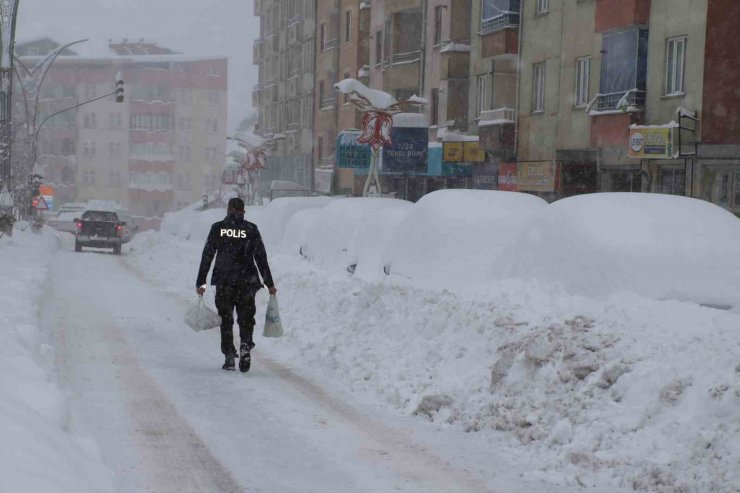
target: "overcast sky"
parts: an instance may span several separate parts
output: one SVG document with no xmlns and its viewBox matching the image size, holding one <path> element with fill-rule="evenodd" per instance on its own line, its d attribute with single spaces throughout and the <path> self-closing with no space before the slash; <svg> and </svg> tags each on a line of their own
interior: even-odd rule
<svg viewBox="0 0 740 493">
<path fill-rule="evenodd" d="M 229 125 L 231 131 L 249 113 L 251 105 L 251 89 L 257 78 L 257 69 L 252 64 L 252 42 L 259 34 L 259 19 L 253 16 L 253 0 L 20 0 L 15 42 L 20 42 L 46 36 L 62 43 L 88 38 L 89 42 L 73 48 L 79 53 L 85 55 L 108 54 L 107 41 L 111 38 L 118 41 L 124 38 L 131 40 L 145 39 L 187 54 L 229 56 Z"/>
</svg>

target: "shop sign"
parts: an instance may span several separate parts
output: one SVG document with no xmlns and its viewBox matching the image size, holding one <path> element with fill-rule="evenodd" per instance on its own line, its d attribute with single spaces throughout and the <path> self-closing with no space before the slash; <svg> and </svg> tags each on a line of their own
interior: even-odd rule
<svg viewBox="0 0 740 493">
<path fill-rule="evenodd" d="M 540 192 L 553 192 L 555 189 L 557 165 L 555 161 L 538 161 L 536 162 L 528 162 L 518 163 L 517 168 L 517 187 L 518 191 Z"/>
<path fill-rule="evenodd" d="M 483 162 L 486 160 L 486 155 L 484 150 L 480 149 L 479 142 L 475 141 L 469 142 L 463 142 L 463 161 L 468 163 Z"/>
<path fill-rule="evenodd" d="M 332 186 L 334 171 L 333 169 L 328 170 L 318 169 L 314 169 L 314 191 L 325 194 L 331 194 Z"/>
<path fill-rule="evenodd" d="M 337 168 L 360 169 L 370 168 L 371 152 L 370 145 L 366 144 L 361 144 L 356 140 L 361 136 L 361 131 L 342 131 L 337 138 L 336 155 Z"/>
<path fill-rule="evenodd" d="M 393 127 L 391 131 L 391 137 L 392 143 L 383 147 L 383 172 L 398 173 L 419 173 L 423 174 L 427 172 L 428 144 L 428 128 L 424 127 Z"/>
<path fill-rule="evenodd" d="M 517 180 L 517 176 L 518 172 L 516 163 L 502 163 L 499 167 L 498 189 L 504 191 L 518 191 Z"/>
<path fill-rule="evenodd" d="M 464 152 L 463 142 L 457 141 L 451 141 L 449 142 L 443 142 L 443 158 L 445 162 L 463 162 Z"/>
<path fill-rule="evenodd" d="M 42 196 L 47 205 L 49 210 L 52 210 L 54 206 L 54 200 L 55 190 L 52 185 L 41 185 L 39 188 L 40 195 Z"/>
<path fill-rule="evenodd" d="M 673 159 L 673 135 L 672 128 L 668 127 L 660 127 L 640 126 L 630 128 L 629 147 L 628 155 L 630 158 L 645 159 Z"/>
</svg>

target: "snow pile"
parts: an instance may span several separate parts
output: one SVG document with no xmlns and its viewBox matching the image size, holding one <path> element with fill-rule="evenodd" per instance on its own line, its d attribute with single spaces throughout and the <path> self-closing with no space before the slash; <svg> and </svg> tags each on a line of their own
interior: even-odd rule
<svg viewBox="0 0 740 493">
<path fill-rule="evenodd" d="M 392 106 L 398 102 L 394 97 L 387 93 L 379 90 L 371 89 L 358 80 L 349 78 L 341 81 L 334 85 L 335 89 L 342 93 L 354 93 L 368 100 L 371 105 L 376 109 L 381 110 L 385 110 Z"/>
<path fill-rule="evenodd" d="M 295 223 L 300 221 L 302 237 L 296 237 L 293 232 L 285 235 L 290 244 L 300 243 L 299 251 L 314 262 L 327 266 L 345 269 L 357 259 L 349 256 L 349 250 L 358 229 L 362 229 L 368 221 L 376 220 L 395 208 L 406 208 L 412 206 L 409 202 L 396 199 L 384 198 L 346 198 L 333 201 L 323 208 L 307 211 L 295 215 L 294 220 L 288 223 L 288 231 L 299 226 Z"/>
<path fill-rule="evenodd" d="M 287 337 L 258 343 L 258 349 L 319 381 L 332 380 L 355 392 L 358 399 L 381 403 L 439 426 L 479 433 L 494 448 L 527 465 L 531 479 L 547 481 L 574 490 L 585 486 L 596 492 L 617 488 L 655 493 L 694 492 L 738 493 L 740 476 L 740 314 L 673 300 L 662 301 L 635 294 L 613 292 L 614 277 L 603 282 L 612 295 L 596 297 L 569 293 L 558 284 L 583 275 L 566 269 L 553 273 L 555 283 L 531 279 L 500 279 L 499 270 L 512 263 L 532 262 L 531 273 L 546 263 L 534 254 L 549 255 L 544 247 L 534 252 L 532 246 L 548 238 L 559 263 L 574 263 L 566 253 L 591 266 L 590 248 L 604 248 L 605 239 L 615 247 L 603 253 L 616 270 L 629 269 L 618 253 L 655 248 L 664 241 L 681 257 L 689 247 L 705 246 L 687 215 L 699 214 L 708 243 L 736 227 L 715 210 L 680 200 L 664 210 L 649 196 L 635 205 L 637 211 L 663 219 L 663 224 L 643 224 L 618 194 L 549 206 L 528 195 L 498 192 L 443 191 L 412 205 L 389 201 L 388 208 L 369 209 L 358 199 L 335 200 L 325 207 L 297 211 L 289 220 L 280 244 L 295 246 L 281 255 L 268 246 Z M 143 272 L 191 295 L 202 244 L 159 233 L 147 233 L 134 240 L 137 250 L 125 258 Z M 689 242 L 667 223 L 668 210 L 679 211 Z M 394 253 L 392 274 L 400 270 L 404 275 L 377 275 L 389 253 Z M 613 217 L 615 207 L 632 220 L 627 228 Z M 263 320 L 267 296 L 258 295 L 258 321 Z M 333 267 L 357 261 L 355 275 Z M 300 245 L 317 260 L 308 263 L 298 255 Z M 442 289 L 429 289 L 429 279 L 442 280 Z M 400 243 L 385 243 L 393 230 Z M 561 242 L 570 235 L 576 235 L 567 248 Z M 366 228 L 350 227 L 359 220 Z M 727 258 L 718 244 L 719 259 Z"/>
<path fill-rule="evenodd" d="M 356 229 L 350 242 L 348 250 L 349 265 L 356 265 L 354 277 L 368 281 L 381 281 L 390 269 L 390 265 L 394 243 L 394 239 L 402 222 L 413 209 L 414 205 L 409 202 L 402 202 L 367 213 L 361 226 Z"/>
<path fill-rule="evenodd" d="M 405 218 L 398 229 L 392 259 L 391 270 L 393 274 L 413 279 L 418 282 L 433 283 L 444 286 L 469 284 L 475 282 L 483 282 L 495 276 L 495 271 L 501 271 L 510 260 L 501 255 L 533 218 L 545 210 L 547 202 L 532 195 L 510 192 L 469 190 L 441 190 L 424 196 Z"/>
<path fill-rule="evenodd" d="M 94 445 L 71 435 L 65 430 L 68 424 L 68 413 L 65 398 L 54 383 L 54 351 L 49 334 L 43 333 L 39 326 L 39 312 L 49 265 L 55 246 L 55 240 L 48 229 L 39 235 L 17 229 L 12 238 L 4 237 L 0 240 L 0 270 L 2 277 L 0 284 L 0 441 L 3 450 L 0 465 L 0 491 L 60 491 L 91 492 L 114 491 L 110 473 L 99 456 Z"/>
<path fill-rule="evenodd" d="M 334 199 L 330 197 L 286 197 L 273 200 L 269 205 L 263 208 L 258 218 L 248 219 L 257 223 L 264 240 L 267 245 L 278 245 L 281 241 L 287 225 L 289 221 L 298 211 L 322 207 L 328 204 Z"/>
<path fill-rule="evenodd" d="M 677 299 L 717 305 L 740 305 L 740 259 L 737 248 L 740 243 L 740 222 L 734 215 L 715 205 L 691 198 L 652 194 L 609 193 L 577 196 L 555 202 L 540 213 L 513 250 L 507 273 L 515 278 L 535 278 L 561 284 L 575 294 L 604 295 L 620 291 L 630 291 L 656 299 Z"/>
</svg>

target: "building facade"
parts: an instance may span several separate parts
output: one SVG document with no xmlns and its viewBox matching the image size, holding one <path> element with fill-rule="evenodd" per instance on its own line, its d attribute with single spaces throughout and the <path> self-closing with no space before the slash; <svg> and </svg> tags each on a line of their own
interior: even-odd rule
<svg viewBox="0 0 740 493">
<path fill-rule="evenodd" d="M 315 0 L 254 0 L 254 14 L 260 18 L 260 36 L 253 43 L 253 63 L 258 66 L 258 82 L 252 90 L 252 106 L 258 110 L 258 122 L 255 129 L 256 134 L 264 138 L 285 137 L 275 143 L 273 151 L 268 157 L 267 169 L 262 172 L 262 185 L 267 188 L 272 180 L 285 180 L 311 188 L 314 142 L 313 125 L 315 97 L 314 93 L 316 4 Z"/>
<path fill-rule="evenodd" d="M 184 56 L 149 43 L 124 41 L 110 44 L 113 55 L 104 57 L 61 56 L 51 68 L 41 91 L 38 121 L 52 113 L 112 92 L 116 75 L 120 71 L 125 82 L 126 95 L 123 103 L 118 103 L 111 96 L 54 117 L 39 130 L 38 159 L 47 183 L 54 185 L 57 204 L 95 199 L 115 201 L 129 210 L 135 224 L 143 228 L 157 227 L 164 213 L 176 210 L 194 202 L 217 188 L 224 161 L 226 145 L 228 64 L 226 59 Z M 17 48 L 21 61 L 31 67 L 46 53 L 27 57 L 22 45 Z"/>
</svg>

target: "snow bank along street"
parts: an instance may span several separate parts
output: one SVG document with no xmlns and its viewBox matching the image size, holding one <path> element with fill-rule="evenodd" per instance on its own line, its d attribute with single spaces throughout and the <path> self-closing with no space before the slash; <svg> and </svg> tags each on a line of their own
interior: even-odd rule
<svg viewBox="0 0 740 493">
<path fill-rule="evenodd" d="M 70 432 L 70 414 L 66 399 L 59 388 L 54 363 L 56 351 L 52 335 L 40 327 L 40 303 L 49 293 L 47 289 L 48 269 L 57 246 L 57 239 L 48 231 L 40 235 L 24 231 L 27 225 L 20 225 L 12 238 L 5 236 L 0 239 L 0 270 L 2 274 L 0 287 L 0 492 L 26 491 L 30 492 L 51 491 L 99 492 L 115 491 L 110 473 L 102 461 L 94 443 Z"/>
<path fill-rule="evenodd" d="M 166 216 L 161 231 L 138 234 L 120 257 L 95 250 L 75 254 L 71 235 L 20 231 L 0 240 L 1 441 L 3 445 L 0 491 L 71 491 L 462 492 L 531 493 L 585 491 L 705 492 L 738 493 L 740 483 L 740 264 L 731 248 L 740 238 L 738 220 L 720 209 L 695 200 L 663 196 L 611 194 L 576 197 L 549 204 L 525 194 L 452 190 L 432 193 L 415 204 L 393 199 L 292 198 L 247 210 L 247 218 L 257 223 L 267 244 L 287 336 L 273 341 L 259 336 L 268 296 L 259 292 L 254 363 L 248 375 L 223 373 L 217 331 L 194 333 L 183 322 L 184 313 L 195 302 L 194 281 L 209 225 L 223 218 L 223 208 L 198 212 L 195 206 Z M 213 288 L 205 296 L 213 307 Z M 717 270 L 717 263 L 738 268 Z"/>
<path fill-rule="evenodd" d="M 266 207 L 247 210 L 266 238 L 288 334 L 283 340 L 258 343 L 258 351 L 316 378 L 340 384 L 358 399 L 382 403 L 390 410 L 485 444 L 482 454 L 502 452 L 526 469 L 526 476 L 568 488 L 621 488 L 640 491 L 735 492 L 740 489 L 740 372 L 739 261 L 731 246 L 738 244 L 740 225 L 729 213 L 700 201 L 667 196 L 614 194 L 577 197 L 550 204 L 530 196 L 500 192 L 448 191 L 432 193 L 414 205 L 396 200 L 334 199 L 280 199 Z M 161 233 L 145 233 L 136 239 L 126 261 L 186 296 L 192 288 L 192 273 L 182 266 L 196 263 L 209 225 L 225 213 L 213 210 L 201 213 L 188 211 L 167 216 Z M 716 265 L 734 265 L 738 268 L 718 270 Z M 731 310 L 718 310 L 710 306 L 736 306 Z"/>
</svg>

